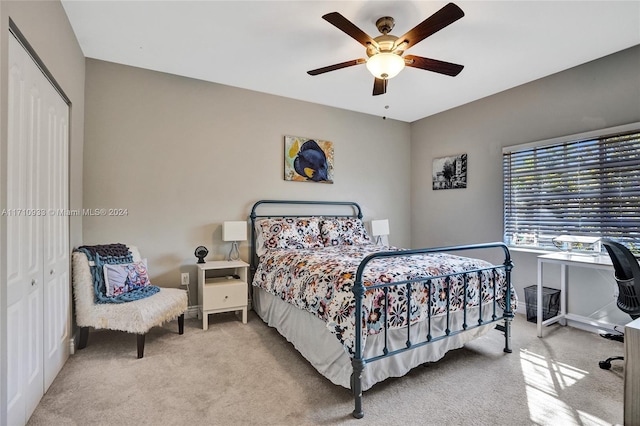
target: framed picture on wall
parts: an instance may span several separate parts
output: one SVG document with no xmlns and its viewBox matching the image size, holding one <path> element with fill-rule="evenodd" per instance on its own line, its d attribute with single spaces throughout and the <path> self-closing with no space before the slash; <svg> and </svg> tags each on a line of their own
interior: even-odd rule
<svg viewBox="0 0 640 426">
<path fill-rule="evenodd" d="M 297 136 L 285 136 L 284 145 L 284 179 L 288 181 L 333 183 L 334 153 L 333 142 L 319 139 L 313 139 Z"/>
<path fill-rule="evenodd" d="M 467 153 L 455 156 L 451 156 L 433 159 L 432 174 L 432 189 L 437 190 L 446 189 L 467 188 Z"/>
</svg>

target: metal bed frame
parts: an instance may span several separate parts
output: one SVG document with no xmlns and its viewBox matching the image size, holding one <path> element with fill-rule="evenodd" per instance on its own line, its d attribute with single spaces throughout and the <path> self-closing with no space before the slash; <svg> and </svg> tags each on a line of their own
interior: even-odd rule
<svg viewBox="0 0 640 426">
<path fill-rule="evenodd" d="M 361 262 L 357 270 L 353 288 L 355 300 L 355 317 L 361 319 L 363 312 L 363 302 L 365 291 L 383 289 L 385 296 L 385 306 L 388 306 L 388 288 L 405 285 L 407 289 L 407 312 L 410 312 L 412 285 L 416 283 L 428 286 L 429 295 L 431 292 L 432 280 L 444 278 L 447 282 L 454 276 L 461 275 L 463 279 L 464 295 L 463 323 L 461 328 L 453 330 L 451 328 L 449 308 L 446 314 L 446 328 L 444 334 L 437 336 L 431 335 L 431 299 L 430 299 L 427 319 L 429 333 L 421 339 L 412 341 L 410 320 L 406 327 L 406 340 L 405 347 L 389 351 L 387 337 L 390 325 L 385 320 L 384 329 L 385 347 L 380 355 L 367 358 L 363 357 L 362 333 L 363 321 L 355 321 L 356 329 L 355 352 L 351 362 L 352 366 L 351 386 L 355 407 L 351 415 L 358 419 L 364 416 L 362 405 L 362 374 L 366 364 L 424 346 L 430 343 L 447 338 L 472 329 L 503 321 L 504 325 L 497 324 L 495 328 L 504 333 L 505 342 L 504 353 L 511 353 L 511 325 L 514 315 L 511 309 L 511 272 L 513 265 L 509 250 L 503 242 L 490 243 L 447 247 L 377 252 L 366 256 Z M 439 276 L 425 275 L 414 279 L 375 284 L 365 287 L 363 280 L 364 271 L 368 264 L 376 259 L 384 258 L 413 256 L 431 253 L 480 250 L 485 249 L 502 249 L 504 253 L 504 261 L 502 265 L 494 265 L 490 267 Z M 250 274 L 252 283 L 259 260 L 256 251 L 256 220 L 264 218 L 290 218 L 319 216 L 336 218 L 343 217 L 352 217 L 362 219 L 362 211 L 358 203 L 347 201 L 302 201 L 280 200 L 262 200 L 255 203 L 250 213 L 251 225 Z M 469 319 L 466 304 L 468 278 L 473 274 L 480 274 L 485 271 L 491 271 L 493 286 L 493 298 L 491 320 L 483 320 L 482 303 L 478 304 L 478 317 Z M 353 209 L 351 214 L 326 215 L 314 214 L 256 214 L 260 205 L 289 205 L 287 206 L 304 205 L 342 206 Z M 505 308 L 500 315 L 497 309 L 495 280 L 497 270 L 504 270 L 506 283 L 505 300 Z M 450 301 L 448 284 L 446 288 L 447 308 Z"/>
</svg>

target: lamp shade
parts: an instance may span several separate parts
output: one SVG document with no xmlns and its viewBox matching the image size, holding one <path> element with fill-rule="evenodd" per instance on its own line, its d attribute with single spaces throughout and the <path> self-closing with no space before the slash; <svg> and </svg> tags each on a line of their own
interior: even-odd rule
<svg viewBox="0 0 640 426">
<path fill-rule="evenodd" d="M 388 219 L 385 219 L 381 220 L 372 220 L 371 223 L 371 231 L 373 236 L 389 235 L 389 223 Z"/>
<path fill-rule="evenodd" d="M 224 221 L 223 226 L 222 237 L 223 241 L 245 241 L 247 238 L 247 223 L 243 221 Z"/>
<path fill-rule="evenodd" d="M 403 58 L 394 53 L 382 52 L 384 53 L 379 53 L 372 56 L 367 60 L 366 65 L 367 69 L 378 79 L 389 79 L 394 77 L 405 67 L 405 62 Z"/>
</svg>

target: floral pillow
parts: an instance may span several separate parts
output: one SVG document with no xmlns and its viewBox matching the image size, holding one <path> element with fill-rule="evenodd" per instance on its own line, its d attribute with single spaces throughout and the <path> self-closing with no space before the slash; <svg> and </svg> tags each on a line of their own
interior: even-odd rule
<svg viewBox="0 0 640 426">
<path fill-rule="evenodd" d="M 324 246 L 354 245 L 369 244 L 371 240 L 361 220 L 357 218 L 337 218 L 333 219 L 324 219 L 321 226 L 321 236 Z"/>
<path fill-rule="evenodd" d="M 147 270 L 147 260 L 143 259 L 142 261 L 124 264 L 104 264 L 103 268 L 105 283 L 106 297 L 115 297 L 127 292 L 147 286 L 151 284 Z"/>
<path fill-rule="evenodd" d="M 256 223 L 257 239 L 256 252 L 260 257 L 270 249 L 280 249 L 284 248 L 293 249 L 302 249 L 324 247 L 320 235 L 320 222 L 318 217 L 311 217 L 309 218 L 289 218 L 267 219 L 261 220 Z"/>
</svg>

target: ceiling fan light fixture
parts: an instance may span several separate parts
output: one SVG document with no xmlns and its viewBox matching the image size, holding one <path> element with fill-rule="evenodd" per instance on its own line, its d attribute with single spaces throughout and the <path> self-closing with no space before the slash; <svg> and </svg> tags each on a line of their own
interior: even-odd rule
<svg viewBox="0 0 640 426">
<path fill-rule="evenodd" d="M 386 52 L 382 52 L 372 56 L 367 60 L 366 65 L 367 69 L 372 73 L 375 78 L 382 79 L 389 79 L 395 77 L 405 66 L 405 62 L 403 58 L 395 53 Z"/>
</svg>

